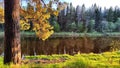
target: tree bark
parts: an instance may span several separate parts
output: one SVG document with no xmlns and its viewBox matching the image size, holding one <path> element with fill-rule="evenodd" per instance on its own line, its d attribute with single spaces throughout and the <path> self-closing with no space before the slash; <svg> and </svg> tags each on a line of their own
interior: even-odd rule
<svg viewBox="0 0 120 68">
<path fill-rule="evenodd" d="M 20 64 L 21 62 L 21 52 L 20 37 L 20 32 L 19 19 L 20 19 L 19 15 L 19 11 L 20 5 L 18 4 L 20 4 L 19 0 L 4 0 L 5 8 L 4 12 L 5 10 L 5 33 L 4 38 L 5 36 L 4 45 L 4 64 L 9 64 L 11 62 L 14 64 Z"/>
</svg>

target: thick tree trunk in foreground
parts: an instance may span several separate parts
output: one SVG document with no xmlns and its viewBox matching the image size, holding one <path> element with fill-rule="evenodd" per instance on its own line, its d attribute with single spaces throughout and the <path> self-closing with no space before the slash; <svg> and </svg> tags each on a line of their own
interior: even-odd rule
<svg viewBox="0 0 120 68">
<path fill-rule="evenodd" d="M 5 8 L 5 33 L 4 48 L 4 64 L 12 62 L 15 64 L 17 64 L 21 63 L 21 53 L 20 38 L 20 33 L 19 18 L 19 11 L 20 5 L 19 4 L 19 0 L 4 0 Z"/>
</svg>

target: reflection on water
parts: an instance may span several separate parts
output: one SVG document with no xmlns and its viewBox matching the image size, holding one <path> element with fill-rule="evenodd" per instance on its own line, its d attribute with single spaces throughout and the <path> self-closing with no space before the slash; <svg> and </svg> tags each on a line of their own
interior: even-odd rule
<svg viewBox="0 0 120 68">
<path fill-rule="evenodd" d="M 120 49 L 120 38 L 112 38 L 114 37 L 110 38 L 109 37 L 105 38 L 103 37 L 91 38 L 87 37 L 73 38 L 51 38 L 45 41 L 43 41 L 33 37 L 24 37 L 26 38 L 22 38 L 21 42 L 22 52 L 23 55 L 39 55 L 43 54 L 47 55 L 54 54 L 68 54 L 72 55 L 78 53 L 78 52 L 83 53 L 91 53 L 89 52 L 99 53 L 107 51 L 109 51 L 114 50 L 111 48 L 115 48 Z M 0 54 L 4 53 L 3 52 L 3 39 L 0 39 Z M 119 44 L 116 44 L 117 43 Z"/>
</svg>

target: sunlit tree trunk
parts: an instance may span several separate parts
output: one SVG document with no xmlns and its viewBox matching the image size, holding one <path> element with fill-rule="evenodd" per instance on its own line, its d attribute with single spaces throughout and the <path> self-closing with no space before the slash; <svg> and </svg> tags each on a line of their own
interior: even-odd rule
<svg viewBox="0 0 120 68">
<path fill-rule="evenodd" d="M 19 15 L 19 11 L 20 5 L 19 4 L 19 0 L 4 0 L 5 8 L 5 33 L 4 37 L 5 35 L 4 46 L 4 64 L 12 62 L 15 64 L 17 64 L 21 63 L 21 53 L 20 38 L 20 32 L 19 19 L 20 19 Z"/>
</svg>

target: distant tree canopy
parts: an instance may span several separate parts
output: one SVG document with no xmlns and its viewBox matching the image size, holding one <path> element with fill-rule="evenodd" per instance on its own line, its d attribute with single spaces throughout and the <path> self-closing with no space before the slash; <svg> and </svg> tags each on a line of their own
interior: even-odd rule
<svg viewBox="0 0 120 68">
<path fill-rule="evenodd" d="M 119 32 L 118 28 L 117 26 L 119 25 L 115 25 L 118 23 L 118 19 L 120 18 L 120 8 L 116 6 L 113 10 L 113 7 L 107 8 L 109 9 L 104 8 L 104 9 L 99 6 L 98 6 L 95 4 L 93 5 L 89 8 L 85 8 L 85 5 L 84 4 L 81 6 L 78 5 L 76 8 L 72 6 L 72 3 L 70 3 L 64 10 L 60 11 L 58 17 L 57 16 L 57 21 L 60 26 L 60 31 L 68 31 L 79 32 L 83 31 L 81 32 L 91 32 L 95 31 L 100 32 L 104 32 L 104 30 L 103 27 L 106 28 L 108 28 L 105 32 L 112 32 L 110 31 L 115 32 L 113 31 L 118 32 Z M 72 26 L 68 28 L 68 26 L 73 24 L 74 21 L 76 25 L 76 29 L 74 30 L 70 29 L 72 30 L 69 29 L 72 28 Z M 90 20 L 94 20 L 95 23 L 94 24 L 90 22 L 92 21 Z"/>
<path fill-rule="evenodd" d="M 93 29 L 92 32 L 94 31 L 101 32 L 102 26 L 101 24 L 104 20 L 108 22 L 108 32 L 110 31 L 114 32 L 114 31 L 118 32 L 117 29 L 118 28 L 116 24 L 117 21 L 119 17 L 120 19 L 120 8 L 116 6 L 115 8 L 111 7 L 107 9 L 105 7 L 104 9 L 99 6 L 98 6 L 95 4 L 90 7 L 91 8 L 86 8 L 84 4 L 81 6 L 78 5 L 75 9 L 71 2 L 70 4 L 58 2 L 58 0 L 53 0 L 49 1 L 49 4 L 45 4 L 44 0 L 40 0 L 43 2 L 39 2 L 39 0 L 27 0 L 28 2 L 27 8 L 22 8 L 21 11 L 21 22 L 20 20 L 21 28 L 22 30 L 26 30 L 35 31 L 37 35 L 39 38 L 43 38 L 43 40 L 47 39 L 53 32 L 53 28 L 54 29 L 56 33 L 55 27 L 56 29 L 56 27 L 54 23 L 55 21 L 59 27 L 59 31 L 66 31 L 83 32 L 91 32 L 90 28 L 92 28 Z M 35 27 L 39 25 L 34 25 L 37 24 L 39 18 L 39 23 L 42 22 L 48 22 L 47 25 L 47 26 L 42 26 L 41 28 Z M 0 15 L 1 19 L 0 20 L 2 24 L 4 21 L 4 17 L 3 13 L 4 13 L 2 8 L 0 8 Z M 89 24 L 91 20 L 95 20 L 94 27 L 92 26 L 90 27 L 90 24 Z M 56 8 L 49 8 L 54 6 L 51 4 L 56 4 L 58 10 L 61 10 L 58 12 L 57 10 L 53 10 Z M 75 23 L 76 27 L 74 30 L 69 26 L 73 24 L 73 22 Z M 39 9 L 35 9 L 39 6 L 43 10 L 45 11 L 39 11 Z M 43 14 L 47 16 L 43 17 L 42 16 L 42 15 Z M 37 30 L 37 29 L 41 29 L 42 30 Z M 33 3 L 34 1 L 34 5 Z M 43 13 L 41 14 L 39 13 Z M 45 19 L 43 20 L 41 19 Z M 41 26 L 40 24 L 39 26 Z M 42 28 L 44 27 L 44 29 Z M 114 26 L 114 30 L 113 28 Z M 63 9 L 64 8 L 66 9 Z"/>
</svg>

